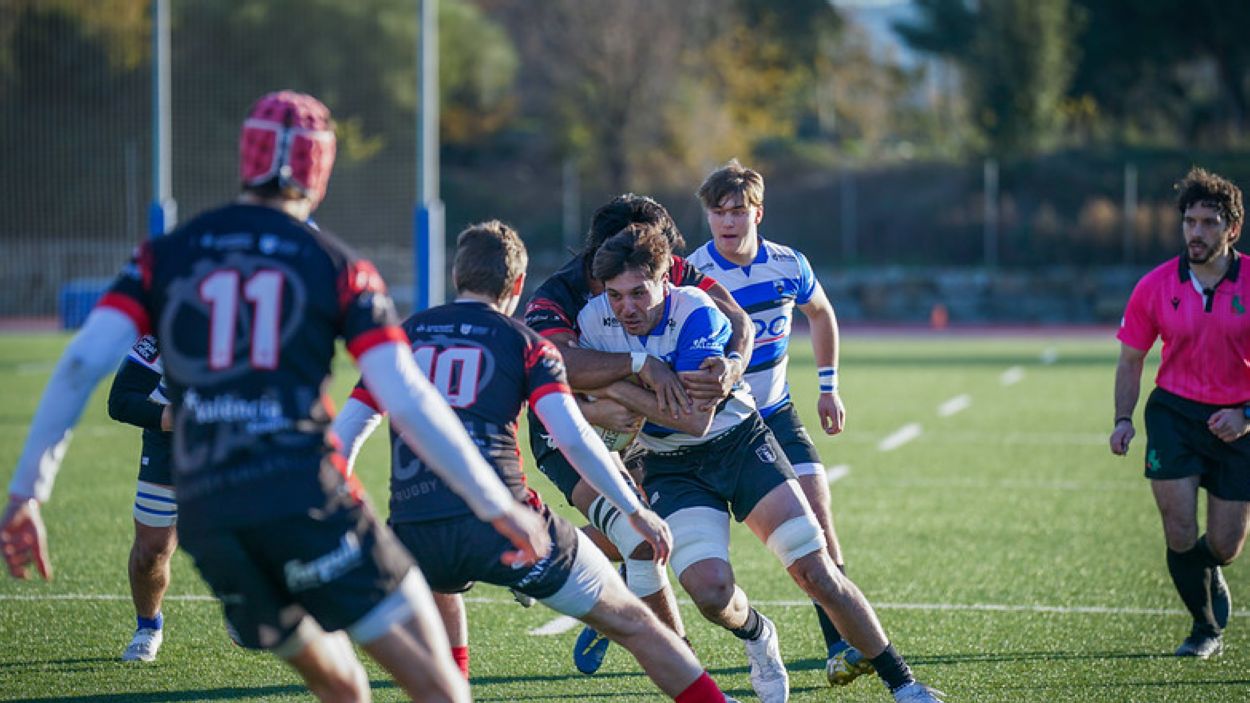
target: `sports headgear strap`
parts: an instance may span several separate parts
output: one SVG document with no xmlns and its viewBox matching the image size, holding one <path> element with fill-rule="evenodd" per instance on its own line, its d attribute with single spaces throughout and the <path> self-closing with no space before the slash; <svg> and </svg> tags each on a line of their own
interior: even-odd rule
<svg viewBox="0 0 1250 703">
<path fill-rule="evenodd" d="M 324 196 L 336 153 L 336 142 L 329 110 L 325 105 L 312 96 L 292 91 L 281 91 L 265 95 L 253 105 L 243 125 L 240 143 L 240 168 L 243 186 L 259 186 L 277 178 L 279 187 L 283 192 L 293 191 L 312 200 L 315 207 Z"/>
</svg>

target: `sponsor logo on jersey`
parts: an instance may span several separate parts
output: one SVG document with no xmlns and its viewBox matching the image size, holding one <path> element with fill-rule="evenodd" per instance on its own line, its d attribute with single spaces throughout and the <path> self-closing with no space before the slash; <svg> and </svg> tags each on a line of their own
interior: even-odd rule
<svg viewBox="0 0 1250 703">
<path fill-rule="evenodd" d="M 155 363 L 159 355 L 159 350 L 157 344 L 156 339 L 150 336 L 143 336 L 134 346 L 133 351 L 144 361 L 150 364 Z"/>
<path fill-rule="evenodd" d="M 605 316 L 602 320 L 602 325 L 605 327 L 620 327 L 621 325 L 618 319 L 614 316 Z"/>
<path fill-rule="evenodd" d="M 689 348 L 699 350 L 719 350 L 723 347 L 718 341 L 717 337 L 715 335 L 698 338 L 689 343 Z"/>
</svg>

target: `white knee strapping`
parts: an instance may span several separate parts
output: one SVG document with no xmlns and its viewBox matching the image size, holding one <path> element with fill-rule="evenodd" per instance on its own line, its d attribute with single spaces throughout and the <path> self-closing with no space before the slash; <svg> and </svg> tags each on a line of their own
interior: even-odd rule
<svg viewBox="0 0 1250 703">
<path fill-rule="evenodd" d="M 151 527 L 161 528 L 174 526 L 177 521 L 177 507 L 175 493 L 172 487 L 137 480 L 136 495 L 133 510 L 134 519 L 141 524 Z"/>
<path fill-rule="evenodd" d="M 661 590 L 666 582 L 666 574 L 663 567 L 650 559 L 626 559 L 626 583 L 631 593 L 641 598 L 651 595 Z"/>
<path fill-rule="evenodd" d="M 778 557 L 787 568 L 800 558 L 814 552 L 825 548 L 826 541 L 818 525 L 809 512 L 802 516 L 793 518 L 776 527 L 767 539 L 767 545 Z"/>
<path fill-rule="evenodd" d="M 593 526 L 605 535 L 616 546 L 622 557 L 628 559 L 637 547 L 643 543 L 643 538 L 633 527 L 627 516 L 622 513 L 601 496 L 597 496 L 592 502 L 588 511 L 588 518 Z"/>
<path fill-rule="evenodd" d="M 792 467 L 797 477 L 808 476 L 815 476 L 826 477 L 826 472 L 825 468 L 822 463 L 811 462 L 794 464 L 793 463 Z"/>
<path fill-rule="evenodd" d="M 729 514 L 713 508 L 703 507 L 692 507 L 678 510 L 666 519 L 673 535 L 674 547 L 670 561 L 674 572 L 679 576 L 692 564 L 708 559 L 718 559 L 728 562 L 729 528 Z"/>
</svg>

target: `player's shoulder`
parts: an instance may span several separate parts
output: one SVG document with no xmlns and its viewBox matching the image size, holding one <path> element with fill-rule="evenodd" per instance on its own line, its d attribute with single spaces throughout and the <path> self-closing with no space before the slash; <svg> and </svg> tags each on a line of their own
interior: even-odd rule
<svg viewBox="0 0 1250 703">
<path fill-rule="evenodd" d="M 716 264 L 711 252 L 712 242 L 709 240 L 691 252 L 685 259 L 695 268 L 705 274 L 713 270 Z"/>
<path fill-rule="evenodd" d="M 1147 273 L 1138 281 L 1138 288 L 1149 287 L 1157 287 L 1168 283 L 1171 281 L 1181 281 L 1180 274 L 1180 257 L 1176 256 L 1160 264 Z"/>
<path fill-rule="evenodd" d="M 804 261 L 805 257 L 800 251 L 793 247 L 775 242 L 773 240 L 761 238 L 762 245 L 767 252 L 770 260 L 780 263 L 792 263 L 797 265 L 800 261 Z"/>
<path fill-rule="evenodd" d="M 702 307 L 709 307 L 716 308 L 715 302 L 708 293 L 696 287 L 684 286 L 674 286 L 670 288 L 670 294 L 674 305 L 692 309 Z"/>
</svg>

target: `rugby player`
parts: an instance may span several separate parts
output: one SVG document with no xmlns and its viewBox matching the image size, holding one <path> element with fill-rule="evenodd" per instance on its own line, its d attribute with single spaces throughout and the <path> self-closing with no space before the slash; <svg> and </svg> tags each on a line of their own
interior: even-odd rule
<svg viewBox="0 0 1250 703">
<path fill-rule="evenodd" d="M 789 698 L 788 674 L 782 662 L 775 625 L 750 605 L 744 592 L 735 583 L 728 550 L 730 514 L 743 523 L 775 553 L 796 583 L 821 605 L 847 639 L 867 656 L 897 701 L 913 703 L 938 701 L 937 693 L 915 681 L 907 664 L 888 640 L 869 603 L 855 585 L 836 568 L 827 551 L 824 536 L 799 487 L 788 459 L 757 412 L 750 394 L 738 387 L 716 408 L 675 416 L 663 412 L 652 393 L 625 380 L 593 392 L 613 399 L 648 417 L 638 440 L 645 446 L 643 487 L 653 509 L 667 521 L 675 538 L 671 564 L 681 583 L 704 617 L 742 639 L 749 662 L 751 684 L 762 701 L 781 703 Z M 664 277 L 671 258 L 666 238 L 651 227 L 632 225 L 606 241 L 595 254 L 592 275 L 605 285 L 605 292 L 590 301 L 579 316 L 580 343 L 588 348 L 621 353 L 643 352 L 670 365 L 679 375 L 698 369 L 707 358 L 723 355 L 730 332 L 728 322 L 706 295 L 694 288 L 669 286 Z"/>
<path fill-rule="evenodd" d="M 0 523 L 0 543 L 11 575 L 23 579 L 31 562 L 46 579 L 52 575 L 39 505 L 47 501 L 73 426 L 93 389 L 142 334 L 156 334 L 173 405 L 173 452 L 179 540 L 221 603 L 238 644 L 271 652 L 292 666 L 321 701 L 368 701 L 370 682 L 347 637 L 382 665 L 414 701 L 469 701 L 468 686 L 456 669 L 424 580 L 387 526 L 379 522 L 361 489 L 328 446 L 329 406 L 322 393 L 329 379 L 336 338 L 344 340 L 371 390 L 409 442 L 485 522 L 489 521 L 519 549 L 507 559 L 522 566 L 544 557 L 551 545 L 542 521 L 516 503 L 475 447 L 446 403 L 416 368 L 383 281 L 370 263 L 357 257 L 335 237 L 306 222 L 325 194 L 337 144 L 328 108 L 311 96 L 285 90 L 263 96 L 249 111 L 240 140 L 242 192 L 234 202 L 201 214 L 171 234 L 143 244 L 66 349 L 42 397 L 9 489 L 10 498 Z"/>
<path fill-rule="evenodd" d="M 663 521 L 639 502 L 603 443 L 584 420 L 568 388 L 561 355 L 551 343 L 512 318 L 524 285 L 527 253 L 515 230 L 495 220 L 470 226 L 458 235 L 452 278 L 458 295 L 455 302 L 415 314 L 403 323 L 418 364 L 453 407 L 472 438 L 518 502 L 544 516 L 554 549 L 530 569 L 512 569 L 499 558 L 511 547 L 506 540 L 474 518 L 468 507 L 392 434 L 390 525 L 414 556 L 434 591 L 448 595 L 466 592 L 476 580 L 504 586 L 534 598 L 565 615 L 576 617 L 627 648 L 660 689 L 675 700 L 721 702 L 726 699 L 682 640 L 625 587 L 599 549 L 568 521 L 552 513 L 526 484 L 517 439 L 517 420 L 527 402 L 559 449 L 587 483 L 608 501 L 627 525 L 649 545 L 662 569 L 671 548 L 671 535 Z M 351 459 L 381 414 L 370 392 L 360 384 L 333 425 Z M 459 607 L 448 629 L 458 633 L 462 671 L 467 674 L 467 638 Z"/>
<path fill-rule="evenodd" d="M 708 176 L 697 191 L 713 238 L 691 254 L 687 260 L 701 272 L 720 281 L 752 317 L 755 347 L 745 377 L 758 411 L 793 467 L 797 481 L 823 532 L 829 554 L 836 567 L 845 574 L 845 563 L 830 514 L 830 495 L 825 467 L 792 401 L 787 376 L 788 350 L 795 307 L 802 311 L 811 325 L 811 342 L 817 365 L 818 400 L 816 409 L 822 429 L 828 436 L 842 432 L 845 422 L 845 409 L 838 392 L 837 370 L 839 346 L 838 326 L 834 309 L 802 252 L 764 239 L 757 230 L 764 214 L 764 181 L 761 175 L 734 159 Z M 831 685 L 844 685 L 874 669 L 861 653 L 844 640 L 820 604 L 813 602 L 826 646 L 826 673 Z"/>
</svg>

